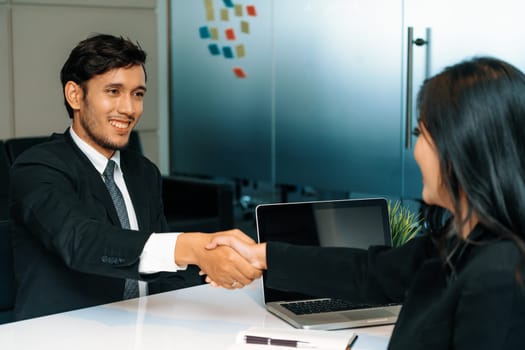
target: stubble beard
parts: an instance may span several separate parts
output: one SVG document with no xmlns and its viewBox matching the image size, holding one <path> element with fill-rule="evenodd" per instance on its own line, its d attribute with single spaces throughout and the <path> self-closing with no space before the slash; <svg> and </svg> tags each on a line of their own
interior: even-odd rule
<svg viewBox="0 0 525 350">
<path fill-rule="evenodd" d="M 84 118 L 79 118 L 82 126 L 89 138 L 99 146 L 103 148 L 108 149 L 115 151 L 124 149 L 128 144 L 129 140 L 129 136 L 127 140 L 124 144 L 118 144 L 110 140 L 110 138 L 100 134 L 97 134 L 96 129 L 97 127 L 93 121 L 89 121 Z"/>
</svg>

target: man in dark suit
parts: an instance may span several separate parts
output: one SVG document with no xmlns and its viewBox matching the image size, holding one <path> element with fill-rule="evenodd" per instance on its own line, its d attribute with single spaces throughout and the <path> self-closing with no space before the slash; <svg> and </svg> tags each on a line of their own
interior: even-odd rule
<svg viewBox="0 0 525 350">
<path fill-rule="evenodd" d="M 189 264 L 194 264 L 225 288 L 240 288 L 261 275 L 231 248 L 210 252 L 203 248 L 214 235 L 199 233 L 168 233 L 161 198 L 161 176 L 156 166 L 141 155 L 125 149 L 130 133 L 141 117 L 146 90 L 145 53 L 139 46 L 126 39 L 109 35 L 98 35 L 80 42 L 72 51 L 60 72 L 65 102 L 72 124 L 63 134 L 55 134 L 50 139 L 19 156 L 11 171 L 10 216 L 12 227 L 17 291 L 14 317 L 22 319 L 106 303 L 155 292 L 184 286 L 184 269 Z M 225 232 L 248 241 L 248 237 L 237 229 Z"/>
</svg>

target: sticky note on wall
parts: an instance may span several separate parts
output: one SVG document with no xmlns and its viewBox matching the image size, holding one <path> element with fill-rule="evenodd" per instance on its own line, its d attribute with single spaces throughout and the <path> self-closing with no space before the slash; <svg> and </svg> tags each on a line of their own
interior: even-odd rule
<svg viewBox="0 0 525 350">
<path fill-rule="evenodd" d="M 232 58 L 234 57 L 233 52 L 231 47 L 228 46 L 224 46 L 222 50 L 225 58 Z"/>
<path fill-rule="evenodd" d="M 234 7 L 234 5 L 232 1 L 233 0 L 223 0 L 223 1 L 225 5 L 225 6 L 230 8 Z"/>
<path fill-rule="evenodd" d="M 250 27 L 249 22 L 245 21 L 241 21 L 240 24 L 241 28 L 241 32 L 246 33 L 244 34 L 249 34 L 250 32 Z"/>
<path fill-rule="evenodd" d="M 210 34 L 209 30 L 207 26 L 204 26 L 199 28 L 199 34 L 202 39 L 210 38 Z"/>
<path fill-rule="evenodd" d="M 244 45 L 241 44 L 241 45 L 236 46 L 236 53 L 238 58 L 244 57 L 245 55 L 245 49 Z"/>
<path fill-rule="evenodd" d="M 235 34 L 234 29 L 230 28 L 229 28 L 225 30 L 225 35 L 228 40 L 235 40 L 236 38 L 235 39 Z"/>
<path fill-rule="evenodd" d="M 248 5 L 247 7 L 246 5 L 246 10 L 248 15 L 251 16 L 257 16 L 256 9 L 257 8 L 253 5 Z"/>
<path fill-rule="evenodd" d="M 215 56 L 218 55 L 220 55 L 220 50 L 217 44 L 211 44 L 207 46 L 211 54 Z"/>
<path fill-rule="evenodd" d="M 235 9 L 234 12 L 236 16 L 241 17 L 243 16 L 243 6 L 241 5 L 235 5 Z"/>
<path fill-rule="evenodd" d="M 246 78 L 246 74 L 242 68 L 238 67 L 234 67 L 233 70 L 234 74 L 239 78 Z"/>
<path fill-rule="evenodd" d="M 218 40 L 219 36 L 218 33 L 218 29 L 215 27 L 211 27 L 210 29 L 209 27 L 210 33 L 210 35 L 211 39 L 216 40 Z"/>
<path fill-rule="evenodd" d="M 220 13 L 221 15 L 221 20 L 224 21 L 229 21 L 229 14 L 228 9 L 221 9 Z"/>
<path fill-rule="evenodd" d="M 207 8 L 206 11 L 206 17 L 207 21 L 213 21 L 215 20 L 215 16 L 214 9 L 212 8 Z"/>
</svg>

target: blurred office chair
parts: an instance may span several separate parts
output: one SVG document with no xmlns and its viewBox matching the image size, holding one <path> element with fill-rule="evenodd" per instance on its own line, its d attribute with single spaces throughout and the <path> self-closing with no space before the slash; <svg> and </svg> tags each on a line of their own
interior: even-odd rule
<svg viewBox="0 0 525 350">
<path fill-rule="evenodd" d="M 233 228 L 234 222 L 234 212 L 233 208 L 234 194 L 234 182 L 196 178 L 187 176 L 162 176 L 164 212 L 171 232 L 214 232 Z M 143 154 L 143 149 L 139 134 L 136 130 L 131 132 L 128 148 Z"/>
<path fill-rule="evenodd" d="M 9 230 L 8 221 L 0 221 L 0 324 L 13 321 L 13 311 L 15 295 L 15 287 L 13 267 L 13 261 L 11 239 Z"/>
<path fill-rule="evenodd" d="M 214 232 L 233 228 L 234 222 L 234 213 L 233 204 L 234 196 L 233 183 L 226 181 L 199 179 L 193 177 L 175 176 L 163 176 L 163 196 L 164 212 L 170 228 L 171 232 Z"/>
<path fill-rule="evenodd" d="M 49 136 L 38 136 L 36 137 L 30 137 L 12 138 L 5 141 L 5 145 L 8 158 L 11 164 L 13 164 L 16 158 L 22 153 L 26 150 L 49 139 Z"/>
<path fill-rule="evenodd" d="M 0 220 L 8 220 L 8 202 L 9 180 L 9 174 L 10 162 L 7 154 L 5 148 L 4 142 L 0 140 Z"/>
</svg>

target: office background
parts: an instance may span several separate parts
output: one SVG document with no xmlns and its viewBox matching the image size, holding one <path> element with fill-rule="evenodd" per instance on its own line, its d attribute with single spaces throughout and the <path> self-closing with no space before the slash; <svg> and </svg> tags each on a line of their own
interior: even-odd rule
<svg viewBox="0 0 525 350">
<path fill-rule="evenodd" d="M 45 135 L 66 129 L 70 122 L 65 112 L 58 73 L 69 51 L 79 41 L 95 31 L 120 34 L 138 41 L 148 53 L 148 94 L 143 117 L 138 127 L 145 154 L 156 163 L 164 174 L 173 173 L 202 177 L 230 179 L 259 188 L 264 184 L 271 189 L 314 192 L 318 197 L 380 196 L 417 202 L 421 187 L 420 175 L 413 159 L 409 124 L 415 125 L 416 116 L 412 99 L 424 78 L 463 58 L 483 54 L 496 55 L 525 69 L 525 47 L 520 44 L 525 32 L 521 16 L 524 5 L 518 0 L 487 1 L 419 0 L 172 0 L 0 0 L 0 139 Z M 420 45 L 408 42 L 408 27 L 413 27 L 413 39 Z M 410 81 L 413 87 L 411 94 L 407 93 Z"/>
</svg>

